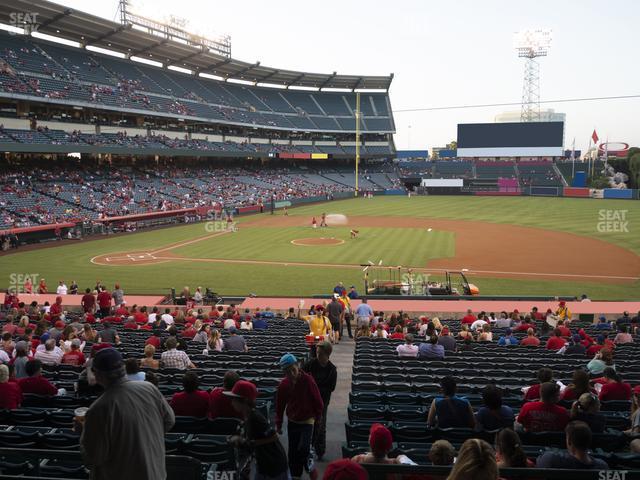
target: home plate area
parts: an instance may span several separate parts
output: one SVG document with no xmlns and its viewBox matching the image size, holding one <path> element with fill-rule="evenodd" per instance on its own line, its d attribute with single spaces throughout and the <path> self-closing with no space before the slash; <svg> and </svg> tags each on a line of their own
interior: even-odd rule
<svg viewBox="0 0 640 480">
<path fill-rule="evenodd" d="M 158 258 L 149 253 L 143 253 L 141 254 L 127 254 L 127 256 L 130 260 L 134 262 L 144 260 L 155 260 Z"/>
<path fill-rule="evenodd" d="M 142 265 L 165 262 L 167 260 L 154 255 L 153 252 L 135 252 L 127 253 L 123 252 L 121 253 L 116 253 L 96 256 L 92 259 L 92 263 L 102 265 Z"/>
</svg>

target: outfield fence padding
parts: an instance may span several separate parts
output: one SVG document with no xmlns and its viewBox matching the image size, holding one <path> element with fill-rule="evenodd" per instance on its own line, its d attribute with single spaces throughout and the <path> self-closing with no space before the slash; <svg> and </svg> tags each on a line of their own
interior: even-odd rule
<svg viewBox="0 0 640 480">
<path fill-rule="evenodd" d="M 564 187 L 563 192 L 563 197 L 573 197 L 586 198 L 590 197 L 590 189 L 585 187 Z"/>
<path fill-rule="evenodd" d="M 603 194 L 603 198 L 608 199 L 634 199 L 633 190 L 629 189 L 604 189 Z"/>
<path fill-rule="evenodd" d="M 554 186 L 531 186 L 528 193 L 532 196 L 559 196 L 559 188 Z"/>
</svg>

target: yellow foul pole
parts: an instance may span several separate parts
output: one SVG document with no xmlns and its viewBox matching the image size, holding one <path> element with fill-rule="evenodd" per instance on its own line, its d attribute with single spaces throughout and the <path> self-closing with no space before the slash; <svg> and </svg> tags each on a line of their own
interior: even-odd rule
<svg viewBox="0 0 640 480">
<path fill-rule="evenodd" d="M 358 176 L 360 156 L 360 92 L 356 92 L 356 109 L 355 113 L 356 127 L 356 135 L 355 139 L 356 145 L 355 170 L 355 191 L 354 193 L 357 198 L 358 194 L 358 183 L 359 179 Z"/>
</svg>

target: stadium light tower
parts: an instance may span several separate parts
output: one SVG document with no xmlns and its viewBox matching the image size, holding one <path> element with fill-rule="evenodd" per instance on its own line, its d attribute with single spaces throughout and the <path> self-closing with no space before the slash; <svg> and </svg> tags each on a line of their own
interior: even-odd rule
<svg viewBox="0 0 640 480">
<path fill-rule="evenodd" d="M 521 112 L 521 122 L 529 122 L 540 121 L 540 85 L 539 64 L 536 58 L 547 56 L 549 50 L 551 45 L 552 34 L 551 30 L 546 30 L 539 29 L 535 30 L 525 30 L 515 33 L 515 46 L 519 58 L 526 58 L 525 65 Z"/>
</svg>

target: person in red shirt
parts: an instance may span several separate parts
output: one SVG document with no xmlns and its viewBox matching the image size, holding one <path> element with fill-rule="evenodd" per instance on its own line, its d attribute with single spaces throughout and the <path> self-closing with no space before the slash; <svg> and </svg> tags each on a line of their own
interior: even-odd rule
<svg viewBox="0 0 640 480">
<path fill-rule="evenodd" d="M 111 309 L 111 304 L 112 298 L 110 293 L 107 289 L 103 288 L 97 296 L 97 300 L 101 315 L 103 318 L 109 316 Z"/>
<path fill-rule="evenodd" d="M 9 322 L 7 323 L 6 323 L 2 329 L 2 333 L 8 333 L 10 337 L 11 337 L 16 334 L 18 327 L 15 323 Z"/>
<path fill-rule="evenodd" d="M 564 338 L 562 338 L 562 331 L 557 327 L 554 331 L 554 335 L 549 338 L 546 344 L 546 349 L 556 351 L 560 349 L 565 346 L 566 342 Z"/>
<path fill-rule="evenodd" d="M 231 398 L 223 393 L 226 391 L 232 391 L 233 387 L 240 378 L 236 371 L 227 371 L 224 376 L 222 388 L 218 387 L 212 390 L 209 396 L 209 409 L 208 414 L 209 418 L 214 419 L 220 417 L 224 417 L 241 418 L 239 413 L 233 408 Z"/>
<path fill-rule="evenodd" d="M 55 303 L 51 306 L 49 311 L 50 319 L 51 323 L 55 323 L 56 321 L 60 320 L 60 315 L 61 317 L 63 311 L 62 306 L 62 297 L 57 295 Z"/>
<path fill-rule="evenodd" d="M 185 328 L 182 332 L 182 337 L 186 338 L 191 339 L 196 335 L 197 331 L 191 323 L 187 323 Z"/>
<path fill-rule="evenodd" d="M 147 308 L 143 306 L 140 310 L 133 314 L 133 317 L 136 323 L 140 325 L 144 325 L 144 324 L 148 323 L 148 319 Z"/>
<path fill-rule="evenodd" d="M 207 416 L 209 405 L 209 393 L 198 389 L 199 385 L 199 379 L 195 372 L 189 371 L 184 374 L 182 381 L 184 391 L 175 393 L 171 399 L 170 404 L 176 416 L 188 416 L 202 418 Z"/>
<path fill-rule="evenodd" d="M 20 387 L 23 394 L 34 394 L 44 396 L 56 396 L 59 390 L 47 379 L 41 375 L 42 368 L 42 364 L 40 360 L 30 360 L 26 365 L 25 369 L 28 377 L 18 380 L 18 384 Z"/>
<path fill-rule="evenodd" d="M 546 382 L 541 387 L 540 391 L 541 401 L 530 402 L 523 405 L 517 418 L 517 422 L 521 424 L 526 431 L 531 432 L 560 431 L 564 430 L 570 418 L 566 409 L 557 404 L 559 397 L 559 387 L 556 383 L 550 382 Z"/>
<path fill-rule="evenodd" d="M 46 294 L 48 293 L 48 289 L 46 283 L 45 278 L 41 278 L 38 288 L 38 294 Z"/>
<path fill-rule="evenodd" d="M 546 319 L 546 315 L 543 314 L 539 312 L 537 307 L 535 306 L 534 306 L 531 311 L 531 318 L 537 321 L 542 321 Z"/>
<path fill-rule="evenodd" d="M 556 328 L 561 331 L 560 332 L 562 337 L 568 338 L 572 336 L 570 329 L 564 325 L 564 321 L 560 319 L 557 323 L 557 327 Z"/>
<path fill-rule="evenodd" d="M 152 335 L 145 340 L 145 345 L 152 345 L 157 349 L 155 350 L 159 350 L 161 345 L 160 335 L 161 335 L 159 331 L 154 331 Z"/>
<path fill-rule="evenodd" d="M 591 345 L 595 343 L 595 340 L 587 334 L 583 328 L 578 329 L 578 333 L 582 339 L 581 344 L 587 348 L 588 349 Z"/>
<path fill-rule="evenodd" d="M 390 335 L 389 339 L 396 339 L 403 340 L 404 338 L 404 334 L 402 331 L 402 327 L 401 325 L 397 325 L 395 328 L 394 333 Z"/>
<path fill-rule="evenodd" d="M 526 332 L 530 329 L 534 330 L 535 332 L 536 327 L 534 323 L 532 322 L 530 317 L 527 316 L 522 322 L 512 329 L 515 332 Z"/>
<path fill-rule="evenodd" d="M 578 400 L 581 395 L 585 393 L 595 393 L 595 390 L 590 387 L 590 380 L 589 373 L 582 369 L 577 369 L 573 371 L 572 382 L 565 389 L 562 394 L 561 400 L 566 401 L 573 401 Z"/>
<path fill-rule="evenodd" d="M 474 315 L 473 314 L 471 309 L 468 309 L 466 314 L 461 320 L 461 324 L 466 324 L 470 325 L 477 320 L 476 316 Z"/>
<path fill-rule="evenodd" d="M 285 373 L 285 377 L 280 383 L 277 389 L 276 400 L 276 414 L 275 421 L 278 434 L 282 434 L 282 427 L 285 410 L 288 418 L 288 446 L 289 468 L 292 477 L 301 477 L 304 469 L 308 469 L 311 452 L 311 444 L 314 424 L 321 420 L 324 405 L 314 378 L 300 368 L 297 358 L 290 352 L 281 357 L 279 364 Z M 318 473 L 313 470 L 308 472 L 312 479 Z"/>
<path fill-rule="evenodd" d="M 631 387 L 628 383 L 624 383 L 618 373 L 611 367 L 606 367 L 603 372 L 604 382 L 600 391 L 599 396 L 600 401 L 621 400 L 630 400 L 632 391 Z"/>
<path fill-rule="evenodd" d="M 15 381 L 9 381 L 9 370 L 7 366 L 3 364 L 0 364 L 0 409 L 5 409 L 12 410 L 20 407 L 22 400 L 22 392 L 20 386 Z"/>
<path fill-rule="evenodd" d="M 130 312 L 124 304 L 120 304 L 122 305 L 119 305 L 115 312 L 115 315 L 118 316 L 124 317 L 128 317 Z"/>
<path fill-rule="evenodd" d="M 609 349 L 612 353 L 615 347 L 615 344 L 603 334 L 597 336 L 596 342 L 588 347 L 586 352 L 586 356 L 591 357 L 595 356 L 598 352 L 605 348 Z"/>
<path fill-rule="evenodd" d="M 529 387 L 524 397 L 524 401 L 527 402 L 537 400 L 540 398 L 540 391 L 542 384 L 549 382 L 553 382 L 553 371 L 547 367 L 543 367 L 538 370 L 536 377 L 539 382 L 538 384 L 535 384 Z"/>
<path fill-rule="evenodd" d="M 135 319 L 132 317 L 128 317 L 127 321 L 124 325 L 124 328 L 128 330 L 137 330 L 139 327 L 138 323 L 136 323 Z"/>
<path fill-rule="evenodd" d="M 85 290 L 85 293 L 81 299 L 81 305 L 85 313 L 94 313 L 96 301 L 95 297 L 91 293 L 90 287 Z"/>
<path fill-rule="evenodd" d="M 4 302 L 3 302 L 5 310 L 8 310 L 12 308 L 18 308 L 19 302 L 18 297 L 14 292 L 12 289 L 7 289 L 5 295 Z"/>
<path fill-rule="evenodd" d="M 85 357 L 83 353 L 80 349 L 81 343 L 79 339 L 73 339 L 71 343 L 71 349 L 63 355 L 61 362 L 62 364 L 78 366 L 83 366 L 85 362 Z"/>
<path fill-rule="evenodd" d="M 533 328 L 529 328 L 527 331 L 527 337 L 524 338 L 520 343 L 521 346 L 532 346 L 536 347 L 540 345 L 540 339 L 536 337 Z"/>
<path fill-rule="evenodd" d="M 33 284 L 31 278 L 28 276 L 27 276 L 24 283 L 23 287 L 24 293 L 28 294 L 32 294 L 33 292 Z"/>
<path fill-rule="evenodd" d="M 217 309 L 211 309 L 209 313 L 209 318 L 214 319 L 218 318 L 221 314 L 223 310 L 223 308 L 222 306 L 218 306 Z"/>
</svg>

